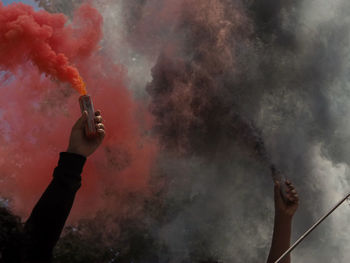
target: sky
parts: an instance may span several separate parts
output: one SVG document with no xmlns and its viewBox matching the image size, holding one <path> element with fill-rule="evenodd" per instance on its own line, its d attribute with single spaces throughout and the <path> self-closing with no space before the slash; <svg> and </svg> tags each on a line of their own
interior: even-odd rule
<svg viewBox="0 0 350 263">
<path fill-rule="evenodd" d="M 37 7 L 37 5 L 34 0 L 21 0 L 23 1 L 15 0 L 1 0 L 3 4 L 7 5 L 12 3 L 15 2 L 20 2 L 31 5 L 34 7 Z"/>
</svg>

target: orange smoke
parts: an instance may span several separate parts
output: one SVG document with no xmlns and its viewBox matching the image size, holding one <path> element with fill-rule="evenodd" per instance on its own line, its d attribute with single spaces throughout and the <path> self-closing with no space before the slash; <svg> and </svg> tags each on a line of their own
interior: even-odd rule
<svg viewBox="0 0 350 263">
<path fill-rule="evenodd" d="M 77 90 L 78 90 L 81 95 L 85 95 L 87 94 L 86 85 L 82 78 L 81 79 L 80 75 L 77 82 L 73 84 L 73 87 Z"/>
</svg>

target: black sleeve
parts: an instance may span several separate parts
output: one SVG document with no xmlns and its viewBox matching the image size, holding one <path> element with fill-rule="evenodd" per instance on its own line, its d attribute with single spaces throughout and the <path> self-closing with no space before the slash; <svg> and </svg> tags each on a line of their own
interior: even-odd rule
<svg viewBox="0 0 350 263">
<path fill-rule="evenodd" d="M 72 207 L 76 192 L 81 187 L 81 174 L 86 158 L 77 154 L 67 153 L 61 153 L 58 165 L 54 171 L 52 181 L 32 211 L 31 215 L 25 224 L 25 233 L 27 238 L 26 247 L 26 257 L 29 262 L 50 262 L 53 249 L 57 242 L 63 229 L 64 225 Z"/>
</svg>

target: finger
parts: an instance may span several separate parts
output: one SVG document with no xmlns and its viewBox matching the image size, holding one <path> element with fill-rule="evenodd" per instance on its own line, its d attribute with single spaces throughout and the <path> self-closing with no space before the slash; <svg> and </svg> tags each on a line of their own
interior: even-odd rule
<svg viewBox="0 0 350 263">
<path fill-rule="evenodd" d="M 103 120 L 102 116 L 95 116 L 94 119 L 96 123 L 102 123 L 103 121 Z"/>
<path fill-rule="evenodd" d="M 296 199 L 294 195 L 288 195 L 288 199 L 292 201 L 294 201 Z"/>
<path fill-rule="evenodd" d="M 288 185 L 285 187 L 287 187 L 286 191 L 291 192 L 295 191 L 296 192 L 295 186 L 291 184 L 292 185 Z"/>
<path fill-rule="evenodd" d="M 101 115 L 101 111 L 100 110 L 96 110 L 98 111 L 95 111 L 95 116 L 100 116 Z"/>
<path fill-rule="evenodd" d="M 287 200 L 289 201 L 286 201 L 290 204 L 297 204 L 298 203 L 298 199 L 293 196 L 288 196 Z"/>
<path fill-rule="evenodd" d="M 297 191 L 295 189 L 291 189 L 291 191 L 290 191 L 293 195 L 297 194 Z"/>
<path fill-rule="evenodd" d="M 289 189 L 288 192 L 293 196 L 297 195 L 298 194 L 296 190 L 293 188 L 294 189 Z"/>
<path fill-rule="evenodd" d="M 96 125 L 96 129 L 98 130 L 102 129 L 103 131 L 105 128 L 104 124 L 100 123 Z"/>
<path fill-rule="evenodd" d="M 299 204 L 299 200 L 295 199 L 291 200 L 290 203 L 294 205 L 298 205 Z"/>
<path fill-rule="evenodd" d="M 287 189 L 294 190 L 295 190 L 295 186 L 292 184 L 291 184 L 287 186 L 289 188 Z"/>
<path fill-rule="evenodd" d="M 288 201 L 289 205 L 298 205 L 298 201 L 297 201 L 293 199 L 294 200 L 290 200 Z"/>
<path fill-rule="evenodd" d="M 293 195 L 297 194 L 297 192 L 295 188 L 291 188 L 290 187 L 289 192 Z"/>
<path fill-rule="evenodd" d="M 106 134 L 105 130 L 101 129 L 98 129 L 97 132 L 99 137 L 102 139 L 104 138 Z"/>
<path fill-rule="evenodd" d="M 286 199 L 286 200 L 285 204 L 289 206 L 289 205 L 294 204 L 293 200 L 291 199 Z"/>
<path fill-rule="evenodd" d="M 293 195 L 292 194 L 291 199 L 293 203 L 298 203 L 299 201 L 299 197 L 296 193 L 295 195 Z"/>
</svg>

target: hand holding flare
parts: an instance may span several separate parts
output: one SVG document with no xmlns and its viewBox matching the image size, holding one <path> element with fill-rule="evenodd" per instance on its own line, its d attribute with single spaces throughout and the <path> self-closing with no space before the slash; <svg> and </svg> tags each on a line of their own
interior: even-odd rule
<svg viewBox="0 0 350 263">
<path fill-rule="evenodd" d="M 88 114 L 85 110 L 81 117 L 75 124 L 72 129 L 68 148 L 67 152 L 78 154 L 87 157 L 91 155 L 99 146 L 102 142 L 105 136 L 105 128 L 103 124 L 103 120 L 100 111 L 96 111 L 94 114 L 94 120 L 93 118 L 94 126 L 97 134 L 93 137 L 86 137 L 86 127 L 88 120 Z"/>
</svg>

